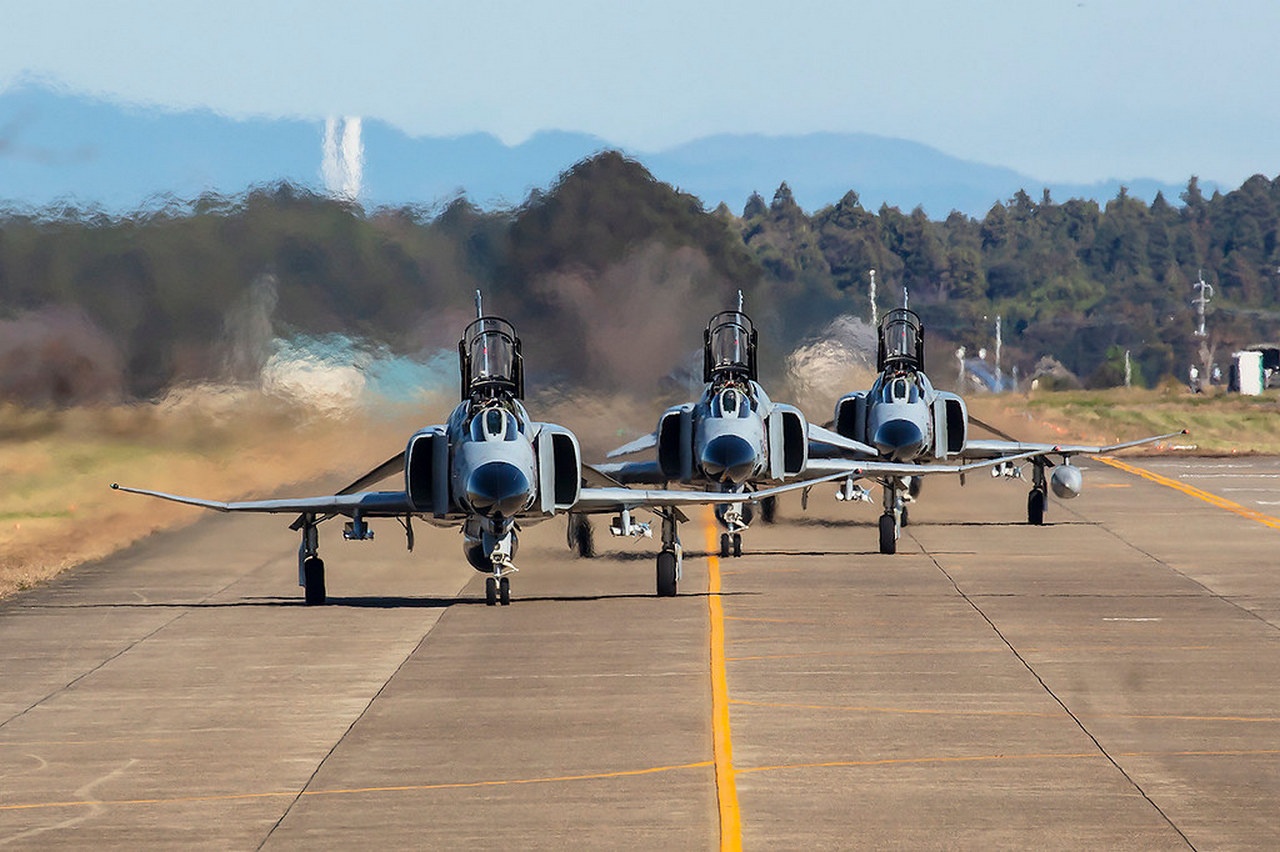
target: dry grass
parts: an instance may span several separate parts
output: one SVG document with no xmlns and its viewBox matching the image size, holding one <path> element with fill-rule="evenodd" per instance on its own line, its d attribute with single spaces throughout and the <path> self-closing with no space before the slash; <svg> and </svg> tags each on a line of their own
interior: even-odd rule
<svg viewBox="0 0 1280 852">
<path fill-rule="evenodd" d="M 1171 386 L 1152 390 L 1128 390 L 1039 392 L 1029 395 L 972 396 L 966 399 L 971 414 L 1021 439 L 1106 444 L 1188 428 L 1191 434 L 1173 439 L 1164 447 L 1153 447 L 1145 452 L 1183 451 L 1201 455 L 1280 454 L 1280 393 L 1273 390 L 1255 398 L 1232 394 L 1191 394 L 1183 387 Z"/>
<path fill-rule="evenodd" d="M 365 414 L 324 417 L 247 392 L 202 390 L 158 404 L 45 411 L 0 408 L 0 598 L 43 581 L 71 566 L 106 555 L 156 531 L 193 522 L 204 510 L 109 490 L 112 482 L 219 499 L 259 497 L 324 477 L 336 488 L 400 450 L 409 433 L 409 412 L 401 410 L 377 419 Z"/>
</svg>

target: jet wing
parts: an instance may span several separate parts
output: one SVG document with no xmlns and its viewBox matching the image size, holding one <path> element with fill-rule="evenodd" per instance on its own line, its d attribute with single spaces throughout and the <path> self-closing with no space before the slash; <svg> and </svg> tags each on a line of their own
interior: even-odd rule
<svg viewBox="0 0 1280 852">
<path fill-rule="evenodd" d="M 403 473 L 405 468 L 406 453 L 403 451 L 384 462 L 359 478 L 349 485 L 336 493 L 340 495 L 352 494 L 366 490 L 368 487 L 393 475 Z"/>
<path fill-rule="evenodd" d="M 600 474 L 616 483 L 624 485 L 658 485 L 665 484 L 668 480 L 657 461 L 610 463 L 595 465 L 593 469 L 596 473 Z"/>
<path fill-rule="evenodd" d="M 961 457 L 967 459 L 992 459 L 1011 453 L 1035 455 L 1044 455 L 1048 454 L 1068 456 L 1078 454 L 1093 455 L 1113 452 L 1133 447 L 1154 443 L 1188 433 L 1186 429 L 1181 431 L 1104 446 L 1033 443 L 1006 440 L 984 439 L 973 439 L 966 441 Z"/>
<path fill-rule="evenodd" d="M 621 487 L 583 488 L 578 501 L 571 511 L 579 514 L 610 512 L 628 509 L 714 504 L 755 502 L 776 495 L 808 487 L 821 482 L 842 478 L 846 473 L 842 471 L 812 480 L 799 481 L 753 492 L 720 492 L 641 489 Z"/>
<path fill-rule="evenodd" d="M 810 459 L 803 476 L 814 476 L 805 483 L 811 485 L 817 482 L 848 476 L 855 478 L 885 476 L 916 476 L 938 474 L 961 474 L 999 464 L 1024 460 L 1040 453 L 1040 449 L 1032 449 L 1025 452 L 998 456 L 955 465 L 932 463 L 923 464 L 890 462 L 870 460 L 863 461 L 839 459 Z"/>
<path fill-rule="evenodd" d="M 225 502 L 128 487 L 113 483 L 112 489 L 225 512 L 288 513 L 343 515 L 351 516 L 358 512 L 362 517 L 401 516 L 414 512 L 405 491 L 362 492 L 311 497 Z"/>
<path fill-rule="evenodd" d="M 808 423 L 808 438 L 810 442 L 814 442 L 834 448 L 874 458 L 878 455 L 877 449 L 869 445 L 843 436 L 838 433 L 812 423 Z"/>
<path fill-rule="evenodd" d="M 614 458 L 623 455 L 627 455 L 653 448 L 657 446 L 658 437 L 656 432 L 638 438 L 611 451 L 606 454 L 606 458 Z"/>
</svg>

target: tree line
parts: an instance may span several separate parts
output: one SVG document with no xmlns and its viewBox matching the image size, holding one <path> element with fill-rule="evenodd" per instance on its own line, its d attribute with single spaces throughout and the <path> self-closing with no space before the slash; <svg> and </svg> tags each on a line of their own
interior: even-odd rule
<svg viewBox="0 0 1280 852">
<path fill-rule="evenodd" d="M 576 165 L 515 209 L 482 210 L 461 197 L 437 207 L 367 210 L 286 184 L 255 188 L 236 198 L 213 196 L 167 203 L 125 218 L 80 208 L 0 212 L 0 394 L 56 403 L 76 401 L 79 385 L 57 375 L 115 358 L 102 383 L 127 398 L 152 397 L 174 382 L 221 378 L 245 369 L 230 353 L 247 298 L 270 281 L 271 327 L 277 335 L 343 333 L 375 340 L 410 355 L 453 346 L 478 288 L 497 312 L 518 321 L 532 368 L 550 381 L 601 387 L 680 370 L 710 313 L 728 306 L 742 288 L 771 348 L 798 344 L 841 312 L 868 317 L 868 270 L 876 269 L 881 310 L 899 303 L 903 286 L 937 341 L 974 347 L 988 342 L 993 316 L 1002 315 L 1009 362 L 1027 371 L 1046 353 L 1096 384 L 1114 383 L 1116 347 L 1130 350 L 1146 382 L 1182 372 L 1197 355 L 1190 298 L 1200 273 L 1216 290 L 1210 313 L 1211 342 L 1223 349 L 1276 336 L 1280 318 L 1280 183 L 1257 175 L 1232 192 L 1204 197 L 1194 176 L 1176 206 L 1159 195 L 1149 204 L 1122 191 L 1111 201 L 1034 199 L 1024 191 L 993 206 L 981 220 L 955 213 L 940 221 L 892 207 L 865 210 L 852 190 L 837 203 L 808 215 L 783 183 L 769 202 L 753 194 L 739 216 L 723 206 L 708 212 L 697 198 L 655 180 L 640 163 L 606 151 Z M 42 396 L 3 378 L 47 359 L 51 383 Z M 75 311 L 74 334 L 48 319 L 51 310 Z"/>
</svg>

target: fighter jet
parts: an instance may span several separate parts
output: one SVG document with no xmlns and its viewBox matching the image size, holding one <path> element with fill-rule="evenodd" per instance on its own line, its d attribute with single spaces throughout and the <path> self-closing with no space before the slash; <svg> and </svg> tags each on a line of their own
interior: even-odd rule
<svg viewBox="0 0 1280 852">
<path fill-rule="evenodd" d="M 873 445 L 880 459 L 918 466 L 920 473 L 936 469 L 937 463 L 953 459 L 963 463 L 947 470 L 964 475 L 978 460 L 989 462 L 993 476 L 1021 476 L 1021 461 L 1032 464 L 1032 486 L 1028 498 L 1028 524 L 1043 524 L 1049 487 L 1061 499 L 1077 497 L 1084 481 L 1080 470 L 1069 462 L 1073 455 L 1105 453 L 1164 440 L 1182 433 L 1171 433 L 1108 446 L 1064 445 L 1020 442 L 1001 434 L 1002 440 L 975 440 L 968 437 L 968 423 L 973 422 L 960 395 L 935 389 L 924 371 L 924 328 L 918 315 L 904 306 L 887 312 L 878 329 L 877 377 L 870 390 L 849 393 L 836 402 L 833 424 L 838 435 Z M 920 479 L 908 468 L 906 474 L 881 476 L 884 510 L 879 523 L 880 553 L 894 554 L 902 526 L 908 522 L 906 502 L 919 495 Z M 845 486 L 836 494 L 839 499 L 870 500 L 869 493 Z M 1046 483 L 1046 468 L 1054 470 Z"/>
<path fill-rule="evenodd" d="M 675 596 L 681 572 L 681 553 L 675 527 L 680 505 L 751 501 L 765 498 L 790 488 L 734 495 L 716 493 L 633 489 L 619 486 L 584 487 L 580 447 L 574 434 L 562 426 L 532 420 L 524 405 L 524 367 L 521 340 L 508 320 L 484 314 L 477 292 L 477 319 L 467 326 L 458 346 L 462 399 L 445 423 L 416 431 L 402 451 L 335 494 L 313 497 L 224 502 L 114 485 L 114 489 L 227 512 L 299 513 L 290 528 L 301 534 L 298 577 L 307 605 L 326 602 L 325 564 L 319 555 L 318 525 L 337 516 L 347 517 L 343 538 L 357 542 L 374 538 L 369 519 L 394 517 L 404 527 L 410 551 L 414 546 L 413 518 L 438 526 L 462 527 L 464 555 L 472 566 L 486 575 L 486 604 L 510 604 L 510 574 L 516 572 L 517 529 L 572 510 L 579 513 L 617 512 L 616 526 L 625 534 L 647 533 L 647 526 L 631 522 L 631 511 L 651 508 L 664 516 L 664 547 L 657 560 L 657 595 Z M 404 490 L 372 491 L 367 488 L 397 473 L 404 477 Z"/>
<path fill-rule="evenodd" d="M 739 291 L 737 309 L 714 314 L 703 332 L 703 367 L 704 391 L 697 401 L 668 408 L 661 416 L 655 431 L 608 453 L 610 459 L 656 448 L 656 460 L 598 464 L 594 469 L 624 484 L 681 483 L 728 495 L 748 493 L 783 482 L 866 476 L 900 469 L 902 465 L 853 459 L 878 457 L 875 447 L 808 422 L 802 412 L 794 406 L 773 402 L 758 381 L 758 332 L 742 308 L 742 295 Z M 716 517 L 725 529 L 720 538 L 720 556 L 742 555 L 742 531 L 747 529 L 754 516 L 751 505 L 726 501 L 716 506 Z M 811 452 L 840 456 L 843 461 L 827 463 L 820 471 L 809 467 Z M 762 504 L 762 512 L 768 521 L 771 503 Z"/>
</svg>

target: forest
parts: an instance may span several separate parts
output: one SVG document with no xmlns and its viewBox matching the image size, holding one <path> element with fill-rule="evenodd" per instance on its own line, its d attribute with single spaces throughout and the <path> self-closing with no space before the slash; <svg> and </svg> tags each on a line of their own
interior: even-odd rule
<svg viewBox="0 0 1280 852">
<path fill-rule="evenodd" d="M 0 397 L 36 405 L 152 398 L 176 382 L 253 378 L 270 336 L 343 334 L 419 358 L 453 348 L 479 289 L 491 311 L 514 320 L 524 339 L 531 383 L 647 389 L 686 365 L 710 313 L 730 306 L 740 288 L 761 329 L 767 352 L 782 353 L 816 335 L 838 314 L 869 317 L 868 272 L 875 268 L 879 310 L 902 303 L 904 286 L 929 331 L 932 356 L 990 345 L 994 317 L 1002 317 L 1005 368 L 1029 377 L 1042 357 L 1051 354 L 1090 387 L 1120 384 L 1124 351 L 1132 353 L 1135 383 L 1155 384 L 1206 357 L 1225 361 L 1234 347 L 1280 338 L 1280 181 L 1255 175 L 1237 189 L 1205 198 L 1193 176 L 1179 199 L 1145 202 L 1122 191 L 1107 203 L 1019 192 L 976 219 L 956 212 L 941 221 L 891 207 L 867 211 L 852 188 L 838 203 L 806 214 L 783 183 L 769 200 L 755 193 L 738 214 L 724 206 L 708 211 L 697 198 L 654 179 L 642 165 L 615 152 L 603 152 L 577 164 L 515 209 L 482 210 L 461 196 L 434 208 L 365 209 L 285 184 L 252 188 L 241 196 L 162 200 L 131 216 L 117 217 L 81 207 L 0 211 Z M 1201 275 L 1213 289 L 1205 342 L 1194 337 L 1193 285 Z"/>
</svg>

